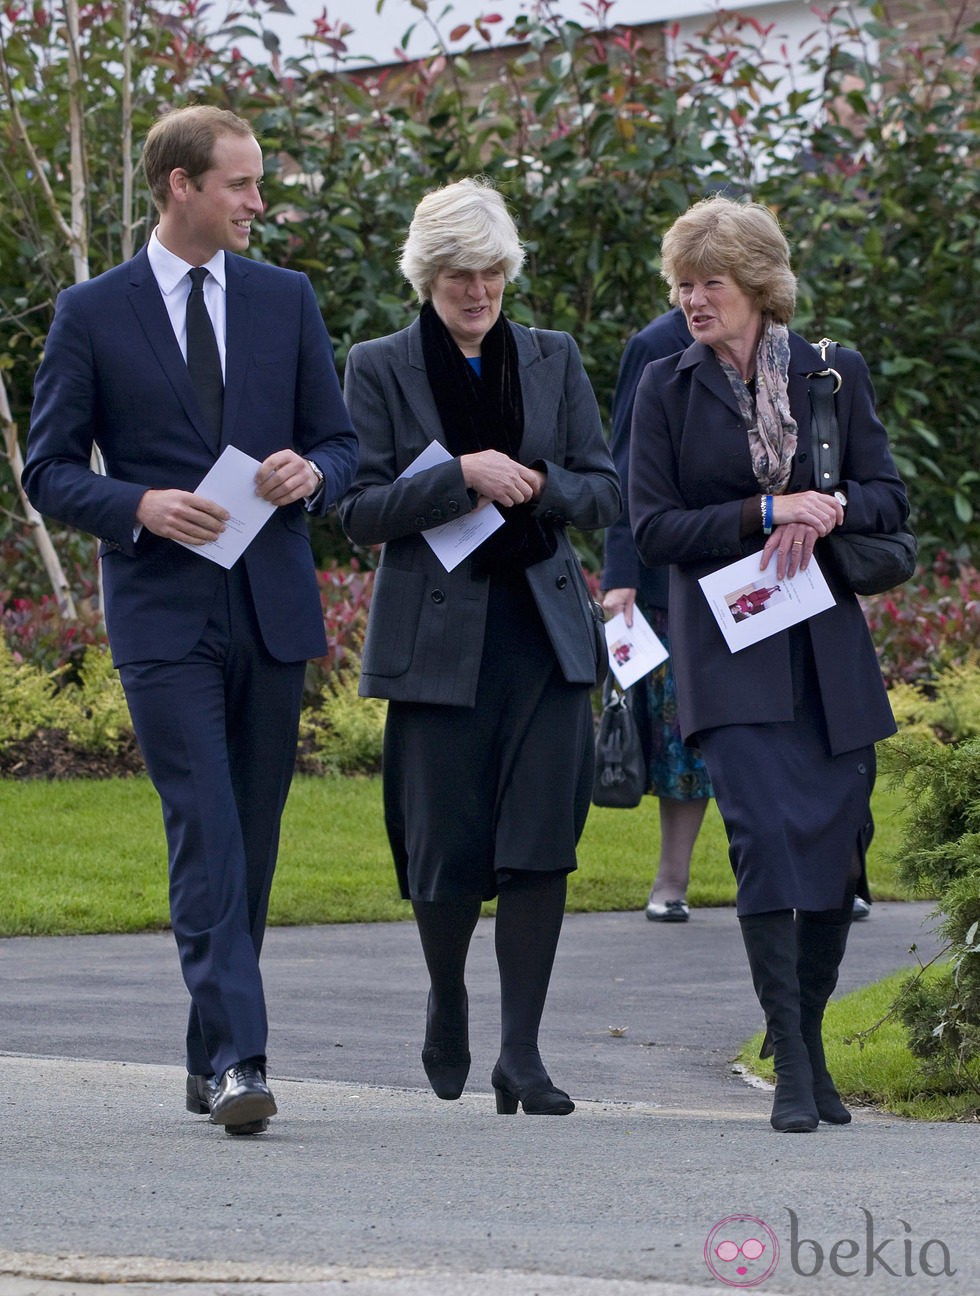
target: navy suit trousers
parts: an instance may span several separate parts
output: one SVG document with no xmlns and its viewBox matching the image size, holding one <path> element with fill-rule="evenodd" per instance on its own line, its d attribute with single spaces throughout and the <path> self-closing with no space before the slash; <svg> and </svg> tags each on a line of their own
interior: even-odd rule
<svg viewBox="0 0 980 1296">
<path fill-rule="evenodd" d="M 221 1074 L 231 1065 L 248 1058 L 266 1058 L 267 1021 L 259 960 L 284 808 L 295 760 L 305 661 L 283 663 L 270 656 L 262 642 L 243 565 L 238 563 L 221 583 L 205 632 L 190 654 L 177 661 L 145 661 L 123 665 L 119 670 L 136 733 L 150 776 L 162 802 L 168 848 L 171 919 L 184 979 L 192 1000 L 187 1037 L 187 1068 L 192 1074 Z"/>
</svg>

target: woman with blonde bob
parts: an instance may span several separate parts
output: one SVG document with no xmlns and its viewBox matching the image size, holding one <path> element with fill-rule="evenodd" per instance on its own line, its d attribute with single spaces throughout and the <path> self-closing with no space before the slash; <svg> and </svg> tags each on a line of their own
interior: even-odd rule
<svg viewBox="0 0 980 1296">
<path fill-rule="evenodd" d="M 851 1120 L 826 1067 L 821 1022 L 844 952 L 856 893 L 868 899 L 864 857 L 873 832 L 870 801 L 875 775 L 875 743 L 896 729 L 859 601 L 827 562 L 821 565 L 836 601 L 831 609 L 734 652 L 728 650 L 698 579 L 739 559 L 758 553 L 760 580 L 768 586 L 805 570 L 831 530 L 897 532 L 908 518 L 908 501 L 877 414 L 868 368 L 857 351 L 838 348 L 841 481 L 835 492 L 823 492 L 815 479 L 808 378 L 826 367 L 818 350 L 788 328 L 797 295 L 787 242 L 774 216 L 762 205 L 719 196 L 699 202 L 672 225 L 662 242 L 662 272 L 695 340 L 685 351 L 647 366 L 638 388 L 631 434 L 630 509 L 637 546 L 645 563 L 670 563 L 669 620 L 682 734 L 704 757 L 728 835 L 741 931 L 777 1074 L 771 1123 L 778 1131 L 812 1132 L 821 1120 L 841 1124 Z"/>
<path fill-rule="evenodd" d="M 412 902 L 430 981 L 422 1064 L 437 1096 L 459 1098 L 470 1068 L 465 960 L 483 901 L 497 897 L 495 940 L 501 995 L 501 1047 L 491 1078 L 499 1113 L 567 1115 L 575 1105 L 551 1080 L 538 1050 L 538 1034 L 564 911 L 567 874 L 576 868 L 576 847 L 590 803 L 594 744 L 590 696 L 605 649 L 567 528 L 598 529 L 616 518 L 622 502 L 594 396 L 570 335 L 513 325 L 501 311 L 504 286 L 519 273 L 524 257 L 516 229 L 499 192 L 469 178 L 429 194 L 417 205 L 400 265 L 422 305 L 417 319 L 399 333 L 353 346 L 346 366 L 345 395 L 360 441 L 360 470 L 340 509 L 345 527 L 355 545 L 382 544 L 362 662 L 361 694 L 389 699 L 383 762 L 385 819 L 401 894 Z M 500 525 L 461 559 L 439 560 L 428 540 L 433 527 L 466 528 L 482 509 Z"/>
</svg>

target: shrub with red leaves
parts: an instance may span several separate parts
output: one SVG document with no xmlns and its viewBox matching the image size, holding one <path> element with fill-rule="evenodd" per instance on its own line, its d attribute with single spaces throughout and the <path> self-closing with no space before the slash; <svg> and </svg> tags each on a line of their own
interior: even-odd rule
<svg viewBox="0 0 980 1296">
<path fill-rule="evenodd" d="M 311 663 L 311 684 L 317 689 L 331 673 L 356 668 L 359 664 L 374 578 L 373 570 L 363 568 L 355 557 L 345 567 L 335 564 L 319 573 L 320 594 L 328 645 L 327 654 Z"/>
<path fill-rule="evenodd" d="M 980 647 L 980 571 L 966 564 L 953 562 L 944 552 L 940 552 L 931 568 L 896 590 L 861 600 L 886 682 L 928 683 L 946 668 L 975 658 Z"/>
<path fill-rule="evenodd" d="M 16 661 L 28 662 L 49 673 L 63 666 L 78 666 L 89 646 L 106 647 L 106 638 L 99 619 L 97 596 L 93 590 L 75 600 L 80 619 L 73 622 L 63 620 L 54 596 L 46 595 L 37 600 L 12 596 L 0 588 L 0 629 Z M 63 683 L 70 682 L 72 675 L 71 670 L 61 677 Z"/>
<path fill-rule="evenodd" d="M 980 571 L 940 553 L 932 566 L 900 589 L 861 600 L 886 682 L 928 683 L 947 667 L 975 657 L 980 646 Z M 50 671 L 66 664 L 77 664 L 89 645 L 105 646 L 105 637 L 98 620 L 95 590 L 89 583 L 77 599 L 81 619 L 71 624 L 61 620 L 54 597 L 22 598 L 0 589 L 0 629 L 16 658 Z M 316 695 L 331 675 L 358 668 L 375 574 L 354 557 L 346 566 L 335 563 L 319 573 L 320 594 L 329 651 L 310 664 L 309 690 Z M 597 576 L 584 567 L 588 585 L 594 597 L 600 598 Z"/>
</svg>

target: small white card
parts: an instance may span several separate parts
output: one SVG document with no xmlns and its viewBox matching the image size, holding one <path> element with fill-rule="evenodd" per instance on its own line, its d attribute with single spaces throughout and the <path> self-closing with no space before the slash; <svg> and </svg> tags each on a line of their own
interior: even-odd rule
<svg viewBox="0 0 980 1296">
<path fill-rule="evenodd" d="M 216 540 L 203 545 L 195 545 L 179 541 L 185 548 L 229 570 L 276 510 L 275 506 L 257 495 L 255 477 L 261 463 L 230 444 L 224 450 L 194 492 L 224 507 L 229 513 L 226 528 Z"/>
<path fill-rule="evenodd" d="M 445 569 L 451 571 L 502 525 L 505 519 L 495 505 L 488 503 L 460 517 L 426 530 L 421 533 Z M 422 470 L 452 459 L 450 453 L 437 441 L 433 440 L 399 476 L 407 479 Z"/>
<path fill-rule="evenodd" d="M 810 561 L 805 571 L 798 571 L 792 579 L 777 580 L 777 559 L 772 556 L 764 572 L 760 570 L 760 554 L 756 553 L 701 578 L 699 583 L 730 650 L 735 652 L 815 615 L 835 605 L 835 600 L 814 557 Z"/>
<path fill-rule="evenodd" d="M 625 615 L 621 612 L 606 621 L 604 627 L 611 671 L 620 687 L 625 690 L 666 660 L 669 654 L 667 650 L 637 607 L 633 605 L 633 626 L 627 626 Z"/>
</svg>

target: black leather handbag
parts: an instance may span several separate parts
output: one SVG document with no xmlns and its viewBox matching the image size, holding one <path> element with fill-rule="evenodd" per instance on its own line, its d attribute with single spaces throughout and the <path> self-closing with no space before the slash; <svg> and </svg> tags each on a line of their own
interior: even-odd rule
<svg viewBox="0 0 980 1296">
<path fill-rule="evenodd" d="M 885 592 L 909 580 L 915 571 L 917 558 L 917 540 L 911 530 L 906 529 L 893 533 L 869 533 L 847 532 L 836 529 L 819 542 L 818 557 L 826 557 L 847 586 L 858 595 L 870 595 Z M 840 455 L 839 430 L 834 399 L 842 380 L 833 365 L 838 344 L 825 337 L 816 344 L 826 365 L 826 369 L 809 374 L 815 462 L 819 489 L 829 492 L 835 491 L 840 478 Z"/>
<path fill-rule="evenodd" d="M 630 690 L 620 691 L 609 676 L 603 684 L 603 703 L 596 740 L 596 764 L 592 801 L 597 806 L 619 808 L 633 808 L 639 805 L 647 788 L 647 774 L 640 733 L 632 710 Z"/>
</svg>

